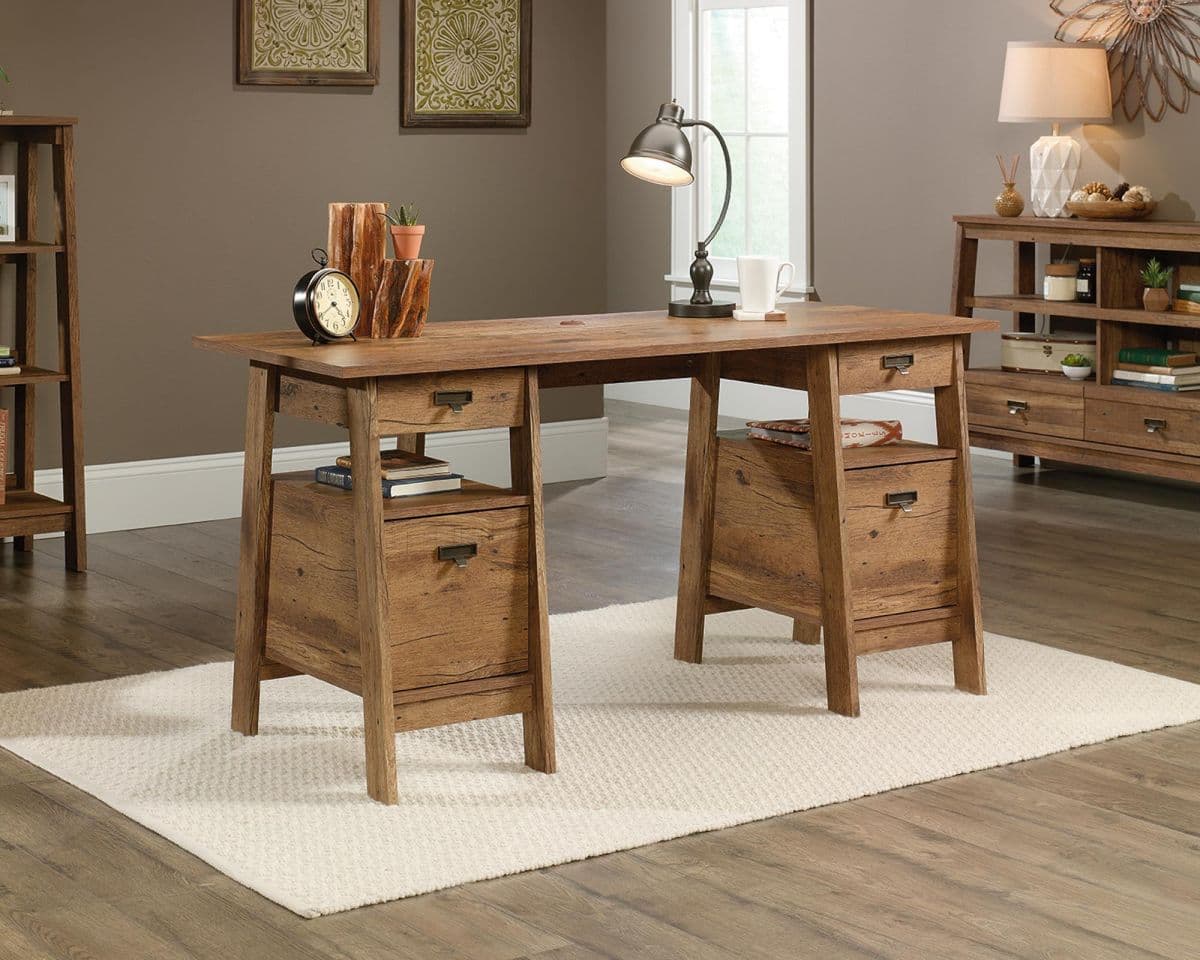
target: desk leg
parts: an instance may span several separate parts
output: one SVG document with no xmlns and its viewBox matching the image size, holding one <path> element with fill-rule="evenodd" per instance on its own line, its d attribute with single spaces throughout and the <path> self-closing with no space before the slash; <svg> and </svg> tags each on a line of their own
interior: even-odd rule
<svg viewBox="0 0 1200 960">
<path fill-rule="evenodd" d="M 355 558 L 358 576 L 358 595 L 361 689 L 363 703 L 368 793 L 372 799 L 391 806 L 398 803 L 395 752 L 396 718 L 393 691 L 392 654 L 386 620 L 389 606 L 388 589 L 383 556 L 383 526 L 379 428 L 377 404 L 377 382 L 370 379 L 347 388 L 353 491 Z"/>
<path fill-rule="evenodd" d="M 677 660 L 700 664 L 703 654 L 704 618 L 711 560 L 716 484 L 716 435 L 720 381 L 720 357 L 711 353 L 703 362 L 703 369 L 692 379 L 685 472 L 684 503 L 681 534 L 680 563 L 674 655 Z"/>
<path fill-rule="evenodd" d="M 529 495 L 529 670 L 532 682 L 532 711 L 523 714 L 525 761 L 529 767 L 551 774 L 556 770 L 555 737 L 553 710 L 549 625 L 540 434 L 540 401 L 537 369 L 531 367 L 526 370 L 526 398 L 524 424 L 510 430 L 510 460 L 513 490 Z"/>
<path fill-rule="evenodd" d="M 256 735 L 258 731 L 260 682 L 265 648 L 270 525 L 272 502 L 271 483 L 273 432 L 279 382 L 278 369 L 252 364 L 250 368 L 247 407 L 236 622 L 234 674 L 231 728 L 245 735 Z"/>
<path fill-rule="evenodd" d="M 839 378 L 836 346 L 811 347 L 807 367 L 809 414 L 811 424 L 815 517 L 822 586 L 822 618 L 828 706 L 831 711 L 849 716 L 859 715 L 859 698 L 846 516 L 846 500 L 843 455 L 841 443 Z"/>
<path fill-rule="evenodd" d="M 976 694 L 986 694 L 986 688 L 980 593 L 978 579 L 978 560 L 973 505 L 972 477 L 965 393 L 965 342 L 967 337 L 955 339 L 953 381 L 949 386 L 935 388 L 935 404 L 938 444 L 958 450 L 956 474 L 957 506 L 958 600 L 962 618 L 959 636 L 953 643 L 955 687 Z"/>
<path fill-rule="evenodd" d="M 813 622 L 796 619 L 793 623 L 792 641 L 803 644 L 814 645 L 821 643 L 821 625 Z"/>
</svg>

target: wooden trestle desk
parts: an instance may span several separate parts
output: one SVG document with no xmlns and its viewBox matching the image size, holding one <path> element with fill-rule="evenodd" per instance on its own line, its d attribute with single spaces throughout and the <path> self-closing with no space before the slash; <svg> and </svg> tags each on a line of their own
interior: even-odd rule
<svg viewBox="0 0 1200 960">
<path fill-rule="evenodd" d="M 540 452 L 540 388 L 692 377 L 675 647 L 676 659 L 701 662 L 705 614 L 755 604 L 796 618 L 796 639 L 816 640 L 823 624 L 829 708 L 845 715 L 858 714 L 857 654 L 919 643 L 951 642 L 956 686 L 982 694 L 984 680 L 963 376 L 964 341 L 971 332 L 997 329 L 992 321 L 819 304 L 795 304 L 783 323 L 672 319 L 659 312 L 432 324 L 420 339 L 363 341 L 314 347 L 294 332 L 197 336 L 195 345 L 250 361 L 232 726 L 248 736 L 258 731 L 260 681 L 305 673 L 358 693 L 363 699 L 368 793 L 379 802 L 396 803 L 395 732 L 517 712 L 524 716 L 525 763 L 548 773 L 555 769 Z M 759 588 L 724 561 L 722 594 L 712 594 L 718 449 L 716 425 L 720 378 L 808 390 L 814 449 L 802 462 L 820 574 L 806 573 L 810 596 Z M 507 490 L 469 482 L 464 491 L 384 501 L 380 485 L 380 437 L 395 435 L 407 449 L 423 449 L 424 434 L 498 426 L 510 428 L 513 481 Z M 923 569 L 922 545 L 884 534 L 885 557 L 851 556 L 856 516 L 885 504 L 851 502 L 867 466 L 889 469 L 914 461 L 938 461 L 943 490 L 914 514 L 958 518 L 939 527 L 949 542 L 937 546 L 938 591 L 916 585 L 905 603 L 904 569 Z M 902 388 L 934 389 L 939 445 L 887 453 L 876 463 L 868 451 L 842 452 L 837 429 L 841 395 Z M 308 476 L 271 475 L 275 413 L 348 427 L 353 467 L 353 494 L 312 483 Z M 873 589 L 886 582 L 886 605 L 856 603 L 856 589 Z"/>
</svg>

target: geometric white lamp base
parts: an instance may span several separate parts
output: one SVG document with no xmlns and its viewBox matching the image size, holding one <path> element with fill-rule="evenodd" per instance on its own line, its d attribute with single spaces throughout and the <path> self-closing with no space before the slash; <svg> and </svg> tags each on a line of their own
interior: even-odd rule
<svg viewBox="0 0 1200 960">
<path fill-rule="evenodd" d="M 1031 179 L 1031 205 L 1034 216 L 1051 217 L 1066 217 L 1071 215 L 1064 208 L 1073 191 L 1080 164 L 1080 147 L 1073 138 L 1064 136 L 1043 136 L 1032 145 L 1030 153 Z"/>
</svg>

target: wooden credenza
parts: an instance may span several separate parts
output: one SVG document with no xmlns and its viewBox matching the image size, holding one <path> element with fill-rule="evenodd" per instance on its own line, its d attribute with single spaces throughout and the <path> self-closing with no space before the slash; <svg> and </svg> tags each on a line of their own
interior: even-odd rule
<svg viewBox="0 0 1200 960">
<path fill-rule="evenodd" d="M 1057 374 L 1019 373 L 975 366 L 967 371 L 967 400 L 971 445 L 1012 452 L 1018 466 L 1032 466 L 1037 457 L 1200 483 L 1200 392 L 1178 394 L 1114 385 L 1112 375 L 1122 348 L 1166 346 L 1200 340 L 1200 317 L 1175 312 L 1155 313 L 1142 309 L 1140 270 L 1151 255 L 1170 265 L 1200 265 L 1200 223 L 1144 221 L 1121 222 L 1023 217 L 957 216 L 952 306 L 955 315 L 969 317 L 977 310 L 1011 311 L 1014 331 L 1038 331 L 1039 317 L 1050 317 L 1058 331 L 1094 332 L 1097 343 L 1097 369 L 1093 379 L 1077 383 Z M 1046 302 L 1039 293 L 1039 244 L 1047 246 L 1053 259 L 1096 258 L 1096 303 Z M 976 291 L 976 264 L 981 240 L 1010 242 L 1013 250 L 1013 281 L 1010 293 L 981 294 Z"/>
</svg>

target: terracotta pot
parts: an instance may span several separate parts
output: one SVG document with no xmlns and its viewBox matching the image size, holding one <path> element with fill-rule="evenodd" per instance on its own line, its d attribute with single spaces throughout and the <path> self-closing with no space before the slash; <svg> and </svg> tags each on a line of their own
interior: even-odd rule
<svg viewBox="0 0 1200 960">
<path fill-rule="evenodd" d="M 1170 299 L 1167 290 L 1163 288 L 1145 288 L 1143 295 L 1143 304 L 1146 311 L 1155 312 L 1163 312 L 1167 310 L 1170 304 Z"/>
<path fill-rule="evenodd" d="M 395 258 L 401 260 L 414 260 L 420 258 L 420 250 L 424 234 L 426 229 L 425 225 L 404 226 L 390 225 L 390 230 L 392 238 Z"/>
</svg>

